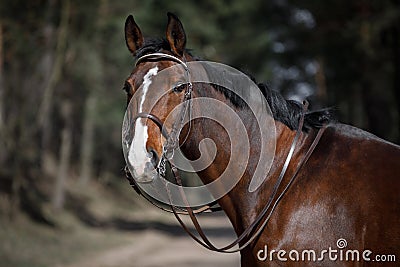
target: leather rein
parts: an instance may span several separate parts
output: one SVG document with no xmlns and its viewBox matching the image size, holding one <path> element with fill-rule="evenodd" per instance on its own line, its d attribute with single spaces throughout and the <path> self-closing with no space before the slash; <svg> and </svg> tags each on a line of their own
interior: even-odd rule
<svg viewBox="0 0 400 267">
<path fill-rule="evenodd" d="M 140 113 L 135 116 L 134 120 L 141 118 L 147 118 L 156 124 L 160 130 L 162 134 L 167 140 L 163 146 L 163 152 L 157 167 L 158 174 L 165 179 L 166 169 L 166 163 L 170 165 L 172 173 L 176 183 L 180 188 L 181 196 L 187 205 L 184 209 L 170 204 L 171 211 L 165 208 L 152 201 L 150 197 L 141 192 L 140 188 L 126 166 L 125 171 L 126 176 L 132 187 L 148 201 L 159 208 L 165 211 L 172 212 L 185 232 L 201 245 L 209 250 L 224 253 L 234 253 L 242 250 L 248 246 L 260 236 L 277 206 L 297 176 L 300 170 L 305 164 L 313 152 L 327 126 L 325 125 L 319 129 L 317 134 L 303 158 L 288 182 L 279 195 L 278 192 L 287 171 L 303 128 L 305 115 L 308 107 L 308 102 L 304 101 L 302 113 L 296 133 L 281 171 L 265 206 L 252 223 L 230 244 L 220 248 L 217 247 L 210 242 L 199 223 L 195 215 L 199 213 L 216 211 L 222 209 L 213 207 L 217 202 L 214 202 L 196 209 L 189 206 L 185 193 L 182 189 L 182 181 L 178 170 L 174 164 L 169 160 L 173 157 L 173 152 L 179 145 L 179 134 L 184 124 L 185 114 L 191 115 L 191 102 L 193 86 L 190 80 L 190 74 L 189 69 L 186 63 L 180 59 L 172 55 L 163 53 L 152 53 L 142 56 L 137 60 L 136 65 L 147 59 L 168 59 L 176 62 L 184 67 L 188 80 L 180 114 L 177 121 L 173 124 L 171 132 L 169 134 L 164 126 L 162 121 L 155 115 L 148 113 Z M 194 227 L 199 237 L 195 235 L 181 219 L 179 214 L 189 215 Z M 170 193 L 166 184 L 166 189 L 168 194 Z M 237 244 L 239 246 L 234 248 Z"/>
</svg>

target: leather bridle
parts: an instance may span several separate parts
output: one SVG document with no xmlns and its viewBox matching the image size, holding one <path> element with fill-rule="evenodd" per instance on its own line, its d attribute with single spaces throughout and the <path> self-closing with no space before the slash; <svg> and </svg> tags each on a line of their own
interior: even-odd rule
<svg viewBox="0 0 400 267">
<path fill-rule="evenodd" d="M 127 165 L 125 168 L 126 175 L 130 183 L 138 193 L 145 197 L 152 204 L 165 211 L 172 212 L 184 230 L 196 241 L 204 247 L 210 250 L 223 253 L 232 253 L 240 251 L 245 248 L 258 238 L 264 229 L 278 204 L 293 182 L 300 170 L 305 164 L 313 152 L 327 126 L 325 125 L 319 129 L 315 138 L 290 179 L 279 195 L 278 192 L 287 171 L 303 128 L 304 123 L 304 119 L 308 106 L 307 101 L 303 102 L 303 108 L 298 127 L 296 133 L 281 171 L 265 206 L 252 223 L 243 232 L 240 236 L 228 245 L 221 248 L 215 247 L 206 236 L 199 223 L 195 215 L 202 212 L 220 210 L 220 208 L 213 208 L 214 203 L 195 209 L 191 208 L 182 189 L 182 181 L 178 169 L 170 160 L 173 156 L 173 152 L 179 145 L 179 135 L 180 131 L 184 125 L 186 115 L 191 113 L 191 102 L 193 87 L 190 77 L 189 69 L 186 63 L 180 59 L 172 55 L 164 53 L 152 53 L 142 56 L 137 60 L 136 65 L 145 60 L 153 59 L 151 60 L 167 59 L 178 63 L 184 67 L 188 83 L 187 84 L 181 110 L 178 119 L 172 126 L 172 130 L 168 133 L 164 126 L 162 121 L 156 116 L 150 113 L 139 113 L 134 117 L 134 121 L 139 118 L 147 118 L 156 124 L 167 141 L 163 144 L 163 151 L 159 162 L 157 168 L 159 175 L 165 178 L 166 172 L 166 164 L 169 163 L 175 181 L 180 188 L 181 196 L 187 205 L 186 208 L 177 207 L 170 203 L 171 210 L 165 209 L 150 199 L 150 197 L 142 193 L 137 183 L 128 170 Z M 178 214 L 184 214 L 189 216 L 200 238 L 193 234 Z M 168 187 L 166 184 L 166 189 L 169 195 Z M 234 248 L 237 244 L 240 247 Z"/>
</svg>

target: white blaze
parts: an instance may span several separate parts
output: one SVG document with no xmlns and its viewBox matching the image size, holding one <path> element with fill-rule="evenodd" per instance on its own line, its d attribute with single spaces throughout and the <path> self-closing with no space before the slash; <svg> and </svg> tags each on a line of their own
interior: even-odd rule
<svg viewBox="0 0 400 267">
<path fill-rule="evenodd" d="M 145 174 L 146 166 L 151 166 L 151 157 L 149 157 L 146 147 L 148 136 L 148 128 L 143 121 L 145 119 L 138 118 L 135 123 L 135 130 L 133 140 L 129 150 L 128 159 L 134 170 L 136 176 L 139 178 Z M 143 79 L 142 90 L 143 92 L 140 100 L 138 113 L 143 112 L 143 106 L 146 96 L 149 87 L 152 82 L 151 78 L 156 75 L 158 71 L 158 67 L 156 66 L 148 71 Z"/>
</svg>

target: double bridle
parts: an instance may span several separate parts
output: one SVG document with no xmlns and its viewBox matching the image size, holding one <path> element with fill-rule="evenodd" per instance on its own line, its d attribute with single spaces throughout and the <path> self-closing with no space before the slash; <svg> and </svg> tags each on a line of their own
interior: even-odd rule
<svg viewBox="0 0 400 267">
<path fill-rule="evenodd" d="M 240 236 L 228 245 L 221 248 L 215 247 L 206 236 L 197 219 L 195 214 L 207 211 L 216 211 L 221 209 L 212 207 L 216 204 L 214 202 L 196 209 L 191 208 L 187 201 L 184 191 L 180 190 L 182 198 L 187 203 L 186 208 L 175 207 L 170 200 L 170 210 L 164 208 L 152 201 L 150 197 L 142 193 L 139 186 L 128 170 L 127 165 L 125 168 L 126 177 L 134 189 L 151 203 L 164 211 L 172 212 L 184 230 L 196 241 L 204 247 L 210 250 L 223 253 L 232 253 L 240 251 L 245 248 L 258 238 L 268 222 L 278 204 L 293 182 L 300 170 L 308 160 L 318 143 L 327 125 L 320 128 L 314 140 L 290 179 L 279 195 L 277 194 L 288 168 L 303 128 L 305 115 L 309 104 L 305 100 L 298 128 L 279 176 L 273 188 L 272 193 L 263 209 L 250 226 L 246 228 Z M 145 60 L 151 60 L 167 59 L 179 63 L 185 70 L 187 80 L 188 80 L 182 105 L 178 119 L 172 126 L 170 133 L 167 132 L 162 121 L 156 116 L 150 113 L 139 113 L 134 117 L 134 121 L 139 118 L 147 118 L 156 124 L 167 141 L 163 144 L 163 151 L 157 167 L 158 174 L 165 179 L 166 169 L 166 163 L 170 165 L 172 173 L 176 183 L 182 190 L 182 182 L 177 167 L 169 160 L 173 157 L 173 152 L 179 145 L 179 135 L 184 123 L 186 115 L 191 113 L 191 102 L 193 87 L 190 77 L 190 73 L 187 63 L 172 55 L 164 53 L 152 53 L 142 56 L 137 60 L 136 65 Z M 193 234 L 180 217 L 179 214 L 189 215 L 194 226 L 200 238 Z M 239 248 L 232 248 L 238 244 Z M 168 186 L 166 189 L 169 195 Z M 189 124 L 191 118 L 189 116 Z"/>
</svg>

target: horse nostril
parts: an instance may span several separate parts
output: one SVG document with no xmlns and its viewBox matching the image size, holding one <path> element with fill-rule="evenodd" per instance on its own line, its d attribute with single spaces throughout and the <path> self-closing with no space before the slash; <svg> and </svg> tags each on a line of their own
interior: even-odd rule
<svg viewBox="0 0 400 267">
<path fill-rule="evenodd" d="M 157 167 L 159 159 L 158 156 L 157 152 L 153 149 L 150 149 L 149 152 L 149 156 L 150 154 L 151 161 L 154 167 Z"/>
</svg>

